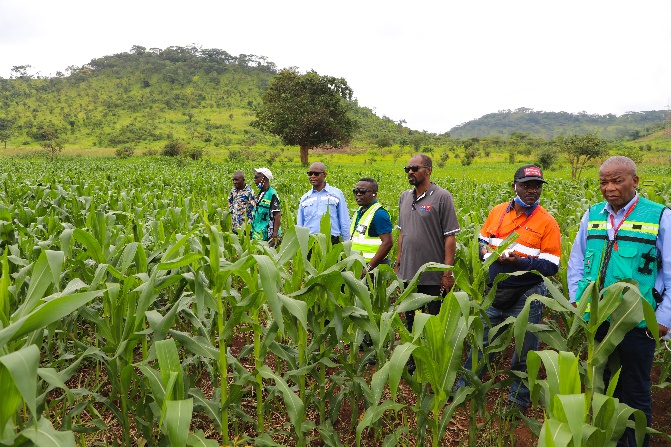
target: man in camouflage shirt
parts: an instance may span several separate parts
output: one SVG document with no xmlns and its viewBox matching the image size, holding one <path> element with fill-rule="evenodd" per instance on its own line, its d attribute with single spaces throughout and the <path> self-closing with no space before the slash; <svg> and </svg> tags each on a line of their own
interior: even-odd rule
<svg viewBox="0 0 671 447">
<path fill-rule="evenodd" d="M 251 222 L 254 208 L 254 193 L 250 186 L 246 184 L 244 174 L 240 171 L 233 173 L 232 181 L 234 186 L 230 192 L 228 200 L 229 210 L 232 217 L 232 229 L 235 234 L 239 229 L 243 224 L 245 219 Z"/>
</svg>

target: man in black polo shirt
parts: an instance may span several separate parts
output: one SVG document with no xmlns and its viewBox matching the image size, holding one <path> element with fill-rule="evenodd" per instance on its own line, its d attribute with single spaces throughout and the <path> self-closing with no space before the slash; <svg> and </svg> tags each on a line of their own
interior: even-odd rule
<svg viewBox="0 0 671 447">
<path fill-rule="evenodd" d="M 456 246 L 455 236 L 460 230 L 451 193 L 431 182 L 432 164 L 431 158 L 424 154 L 417 154 L 411 158 L 405 169 L 408 181 L 415 188 L 403 192 L 399 200 L 399 210 L 398 225 L 400 229 L 397 256 L 394 266 L 399 279 L 406 281 L 411 280 L 422 265 L 432 262 L 454 265 Z M 417 292 L 435 296 L 444 296 L 454 286 L 454 278 L 451 271 L 445 272 L 424 272 L 418 283 Z M 427 305 L 428 314 L 436 315 L 440 312 L 441 300 L 434 300 Z M 414 320 L 414 311 L 405 313 L 407 329 L 411 331 Z M 410 373 L 415 370 L 412 356 L 407 368 Z"/>
</svg>

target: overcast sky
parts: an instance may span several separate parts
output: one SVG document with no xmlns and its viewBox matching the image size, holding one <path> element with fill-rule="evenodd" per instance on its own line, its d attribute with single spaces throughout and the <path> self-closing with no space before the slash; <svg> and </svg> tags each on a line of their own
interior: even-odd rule
<svg viewBox="0 0 671 447">
<path fill-rule="evenodd" d="M 119 0 L 112 2 L 73 0 L 0 0 L 0 77 L 9 78 L 12 65 L 32 65 L 31 74 L 52 75 L 72 65 L 81 66 L 98 57 L 129 51 L 133 45 L 162 49 L 172 45 L 222 49 L 234 55 L 253 54 L 266 57 L 280 68 L 295 66 L 302 72 L 313 69 L 320 74 L 346 78 L 361 106 L 372 108 L 377 115 L 405 121 L 410 128 L 439 133 L 488 113 L 522 107 L 545 111 L 599 114 L 666 109 L 671 97 L 671 0 L 561 0 L 460 0 L 371 1 L 367 0 L 225 0 L 221 1 Z"/>
</svg>

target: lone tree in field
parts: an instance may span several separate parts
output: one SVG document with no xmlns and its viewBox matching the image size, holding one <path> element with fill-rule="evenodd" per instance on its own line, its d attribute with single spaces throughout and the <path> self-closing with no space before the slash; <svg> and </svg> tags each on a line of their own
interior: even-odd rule
<svg viewBox="0 0 671 447">
<path fill-rule="evenodd" d="M 302 165 L 308 166 L 308 149 L 324 145 L 339 147 L 349 143 L 356 128 L 356 121 L 350 115 L 348 101 L 352 99 L 353 92 L 344 79 L 320 75 L 313 70 L 301 76 L 295 69 L 284 69 L 278 73 L 262 97 L 263 104 L 256 114 L 256 118 L 251 125 L 266 132 L 279 136 L 285 145 L 299 145 Z"/>
<path fill-rule="evenodd" d="M 50 161 L 53 162 L 57 152 L 62 152 L 63 144 L 58 137 L 56 129 L 51 128 L 47 128 L 42 132 L 41 139 L 41 146 L 49 153 L 50 157 Z"/>
<path fill-rule="evenodd" d="M 607 140 L 598 138 L 595 134 L 588 133 L 583 135 L 574 135 L 567 137 L 559 137 L 558 142 L 561 150 L 566 156 L 571 166 L 572 179 L 579 179 L 584 166 L 590 161 L 606 155 L 608 151 L 607 144 Z"/>
</svg>

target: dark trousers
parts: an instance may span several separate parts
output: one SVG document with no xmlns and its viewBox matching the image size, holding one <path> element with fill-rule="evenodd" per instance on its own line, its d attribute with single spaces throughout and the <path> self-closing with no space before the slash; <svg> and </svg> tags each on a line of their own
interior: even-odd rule
<svg viewBox="0 0 671 447">
<path fill-rule="evenodd" d="M 431 315 L 439 315 L 442 300 L 438 298 L 441 297 L 441 285 L 417 285 L 417 293 L 421 293 L 433 296 L 437 298 L 420 308 L 422 311 Z M 414 322 L 415 310 L 411 311 L 405 311 L 405 317 L 406 327 L 411 333 Z"/>
<path fill-rule="evenodd" d="M 647 334 L 645 328 L 634 328 L 626 334 L 624 338 L 609 358 L 609 364 L 604 372 L 604 383 L 607 388 L 612 374 L 610 367 L 613 360 L 620 365 L 613 365 L 614 369 L 621 365 L 621 370 L 617 385 L 613 396 L 633 408 L 641 410 L 646 416 L 648 426 L 651 426 L 652 412 L 651 381 L 651 372 L 656 343 Z M 627 428 L 617 445 L 635 447 L 636 445 L 634 429 Z M 601 341 L 605 336 L 610 326 L 610 322 L 605 322 L 598 329 L 596 333 L 596 340 Z M 642 447 L 649 447 L 649 436 L 646 436 Z"/>
<path fill-rule="evenodd" d="M 335 245 L 341 242 L 341 240 L 340 236 L 331 236 L 331 241 L 332 245 Z"/>
</svg>

